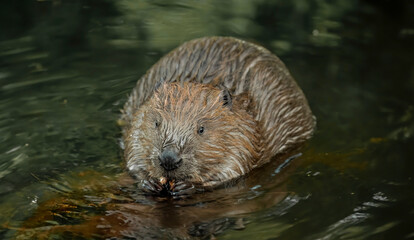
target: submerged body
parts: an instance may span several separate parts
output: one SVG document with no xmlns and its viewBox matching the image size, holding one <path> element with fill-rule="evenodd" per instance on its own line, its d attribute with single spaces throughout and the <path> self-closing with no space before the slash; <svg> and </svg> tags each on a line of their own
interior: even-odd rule
<svg viewBox="0 0 414 240">
<path fill-rule="evenodd" d="M 311 137 L 315 127 L 315 120 L 304 95 L 282 62 L 274 55 L 265 49 L 256 45 L 232 38 L 210 37 L 195 40 L 185 43 L 165 56 L 148 71 L 138 82 L 123 110 L 122 119 L 126 124 L 123 130 L 126 163 L 129 173 L 153 191 L 161 191 L 163 182 L 170 181 L 169 187 L 178 191 L 195 186 L 199 188 L 214 187 L 244 175 L 253 169 L 269 162 L 271 158 L 296 147 Z"/>
</svg>

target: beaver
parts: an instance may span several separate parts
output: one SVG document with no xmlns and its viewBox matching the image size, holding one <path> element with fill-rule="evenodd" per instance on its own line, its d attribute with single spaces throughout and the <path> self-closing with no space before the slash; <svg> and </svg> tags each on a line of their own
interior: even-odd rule
<svg viewBox="0 0 414 240">
<path fill-rule="evenodd" d="M 138 180 L 142 189 L 157 193 L 167 190 L 171 195 L 190 194 L 199 189 L 203 190 L 213 188 L 240 178 L 255 168 L 262 166 L 273 158 L 298 146 L 312 136 L 316 125 L 316 119 L 313 115 L 304 94 L 280 59 L 264 48 L 249 42 L 229 37 L 206 37 L 186 42 L 160 59 L 137 83 L 124 106 L 122 111 L 124 155 L 128 172 Z"/>
</svg>

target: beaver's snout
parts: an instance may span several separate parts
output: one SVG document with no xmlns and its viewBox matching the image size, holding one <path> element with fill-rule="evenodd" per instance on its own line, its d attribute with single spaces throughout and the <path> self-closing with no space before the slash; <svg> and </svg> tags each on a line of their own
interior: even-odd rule
<svg viewBox="0 0 414 240">
<path fill-rule="evenodd" d="M 170 149 L 166 149 L 162 151 L 162 152 L 158 157 L 160 164 L 165 170 L 170 171 L 171 171 L 177 168 L 181 165 L 182 161 L 182 159 L 178 154 L 176 151 Z"/>
</svg>

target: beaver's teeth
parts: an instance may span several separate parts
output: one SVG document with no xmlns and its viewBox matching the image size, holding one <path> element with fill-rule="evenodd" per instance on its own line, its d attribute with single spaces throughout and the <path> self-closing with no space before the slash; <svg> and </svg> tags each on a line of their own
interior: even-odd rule
<svg viewBox="0 0 414 240">
<path fill-rule="evenodd" d="M 173 189 L 175 185 L 175 181 L 173 180 L 169 181 L 170 190 L 171 189 Z"/>
<path fill-rule="evenodd" d="M 167 178 L 165 177 L 160 177 L 159 179 L 159 183 L 163 185 L 166 183 L 167 183 Z"/>
</svg>

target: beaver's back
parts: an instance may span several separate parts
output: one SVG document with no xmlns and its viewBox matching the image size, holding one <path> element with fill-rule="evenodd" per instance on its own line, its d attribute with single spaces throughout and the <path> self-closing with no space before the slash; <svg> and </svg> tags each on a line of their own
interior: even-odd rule
<svg viewBox="0 0 414 240">
<path fill-rule="evenodd" d="M 236 39 L 227 37 L 209 37 L 188 41 L 162 58 L 140 79 L 124 107 L 123 120 L 130 122 L 133 114 L 153 93 L 156 85 L 162 82 L 185 82 L 189 81 L 210 84 L 219 88 L 227 88 L 233 96 L 243 94 L 247 95 L 250 102 L 248 110 L 252 113 L 260 128 L 265 147 L 264 151 L 263 162 L 268 161 L 270 157 L 287 150 L 311 137 L 315 126 L 315 120 L 303 93 L 294 80 L 285 66 L 277 57 L 267 50 L 259 46 Z"/>
</svg>

